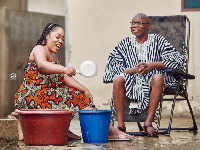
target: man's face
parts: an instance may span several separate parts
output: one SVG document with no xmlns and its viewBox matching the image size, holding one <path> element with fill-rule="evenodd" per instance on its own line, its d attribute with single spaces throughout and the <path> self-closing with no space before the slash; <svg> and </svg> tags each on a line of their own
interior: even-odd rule
<svg viewBox="0 0 200 150">
<path fill-rule="evenodd" d="M 148 35 L 148 31 L 150 30 L 151 24 L 150 26 L 148 18 L 141 16 L 136 16 L 132 19 L 131 26 L 131 30 L 132 34 L 136 35 L 135 36 L 140 38 L 145 36 Z"/>
</svg>

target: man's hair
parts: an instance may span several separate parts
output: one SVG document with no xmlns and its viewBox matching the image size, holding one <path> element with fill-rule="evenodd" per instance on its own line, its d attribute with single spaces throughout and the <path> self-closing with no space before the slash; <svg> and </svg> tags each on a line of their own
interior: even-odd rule
<svg viewBox="0 0 200 150">
<path fill-rule="evenodd" d="M 146 22 L 147 20 L 149 24 L 150 20 L 148 16 L 146 14 L 142 13 L 139 13 L 137 14 L 132 18 L 134 18 L 138 16 L 143 17 L 147 19 Z"/>
</svg>

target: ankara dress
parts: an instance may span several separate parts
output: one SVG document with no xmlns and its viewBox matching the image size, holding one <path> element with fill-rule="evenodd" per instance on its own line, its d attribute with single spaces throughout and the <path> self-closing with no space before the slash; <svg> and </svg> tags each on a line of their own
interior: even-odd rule
<svg viewBox="0 0 200 150">
<path fill-rule="evenodd" d="M 136 40 L 135 34 L 122 40 L 114 49 L 109 55 L 108 62 L 106 66 L 104 75 L 103 79 L 104 83 L 108 83 L 113 81 L 113 78 L 117 75 L 122 75 L 125 79 L 125 91 L 126 95 L 130 100 L 135 102 L 140 101 L 141 103 L 141 108 L 136 109 L 134 113 L 140 113 L 147 108 L 149 103 L 149 98 L 150 84 L 153 74 L 159 74 L 164 75 L 164 71 L 157 68 L 153 68 L 149 73 L 142 75 L 136 73 L 132 74 L 122 73 L 125 69 L 135 67 L 141 62 L 160 62 L 165 65 L 166 68 L 182 69 L 183 59 L 182 55 L 178 52 L 171 45 L 165 38 L 158 34 L 148 34 L 148 39 L 142 44 L 138 43 Z M 166 81 L 168 85 L 176 86 L 177 82 L 173 76 L 168 76 Z"/>
<path fill-rule="evenodd" d="M 29 62 L 26 66 L 25 68 L 24 81 L 17 93 L 15 95 L 15 104 L 16 108 L 21 109 L 69 109 L 80 110 L 92 105 L 92 102 L 84 96 L 81 92 L 74 88 L 68 87 L 65 85 L 64 78 L 63 74 L 44 74 L 39 71 L 36 63 L 34 62 Z M 57 64 L 54 62 L 50 62 L 55 64 Z"/>
</svg>

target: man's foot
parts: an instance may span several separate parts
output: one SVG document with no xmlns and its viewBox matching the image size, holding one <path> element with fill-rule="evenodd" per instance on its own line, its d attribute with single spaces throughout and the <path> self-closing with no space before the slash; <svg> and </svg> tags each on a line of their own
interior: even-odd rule
<svg viewBox="0 0 200 150">
<path fill-rule="evenodd" d="M 122 128 L 120 126 L 116 127 L 121 131 L 125 133 L 126 133 L 126 127 Z"/>
<path fill-rule="evenodd" d="M 127 134 L 119 130 L 118 128 L 113 128 L 115 127 L 110 126 L 108 140 L 125 140 L 125 141 L 129 140 L 133 140 L 134 138 L 134 136 Z"/>
<path fill-rule="evenodd" d="M 75 134 L 69 130 L 67 134 L 67 139 L 70 140 L 81 140 L 82 139 L 81 136 L 79 136 Z"/>
<path fill-rule="evenodd" d="M 157 133 L 152 125 L 152 124 L 145 125 L 144 123 L 143 129 L 146 134 L 150 137 L 157 137 L 158 135 L 158 133 Z"/>
</svg>

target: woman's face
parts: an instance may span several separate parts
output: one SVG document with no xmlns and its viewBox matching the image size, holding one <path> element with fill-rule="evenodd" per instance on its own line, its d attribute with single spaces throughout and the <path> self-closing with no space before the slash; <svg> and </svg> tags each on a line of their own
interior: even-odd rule
<svg viewBox="0 0 200 150">
<path fill-rule="evenodd" d="M 54 53 L 58 52 L 61 47 L 64 43 L 64 31 L 61 27 L 57 27 L 53 30 L 46 36 L 47 42 L 46 46 L 48 47 L 50 51 Z"/>
</svg>

